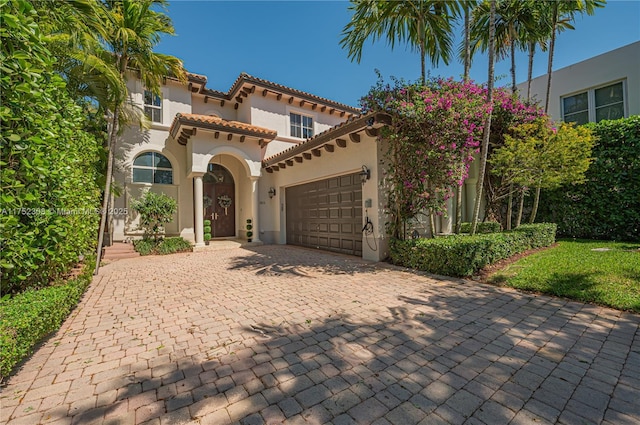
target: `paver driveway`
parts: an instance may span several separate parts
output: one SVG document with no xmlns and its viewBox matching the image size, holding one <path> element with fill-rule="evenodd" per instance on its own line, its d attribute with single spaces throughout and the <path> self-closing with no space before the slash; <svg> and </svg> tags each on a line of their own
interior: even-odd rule
<svg viewBox="0 0 640 425">
<path fill-rule="evenodd" d="M 251 250 L 235 249 L 122 260 L 102 268 L 81 303 L 57 334 L 47 341 L 2 390 L 2 422 L 11 424 L 64 423 L 92 424 L 267 423 L 399 424 L 602 423 L 640 423 L 640 316 L 582 304 L 461 281 L 443 280 L 353 258 L 283 246 L 263 246 Z"/>
</svg>

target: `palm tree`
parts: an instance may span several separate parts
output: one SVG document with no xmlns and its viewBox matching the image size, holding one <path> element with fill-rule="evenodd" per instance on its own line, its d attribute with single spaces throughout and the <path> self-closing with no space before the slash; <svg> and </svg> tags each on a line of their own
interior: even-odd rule
<svg viewBox="0 0 640 425">
<path fill-rule="evenodd" d="M 138 74 L 147 90 L 158 93 L 164 76 L 174 76 L 184 80 L 184 72 L 181 61 L 172 56 L 156 53 L 152 50 L 159 42 L 162 34 L 174 35 L 174 30 L 170 18 L 157 9 L 166 5 L 166 0 L 102 0 L 102 15 L 106 30 L 101 42 L 111 54 L 113 64 L 122 81 L 126 81 L 128 70 L 135 70 Z M 94 275 L 98 273 L 109 204 L 115 147 L 126 100 L 128 96 L 126 91 L 114 90 L 110 100 L 111 120 L 109 129 L 106 179 L 98 242 L 96 264 Z"/>
<path fill-rule="evenodd" d="M 450 62 L 453 37 L 452 27 L 453 13 L 458 9 L 458 2 L 450 1 L 424 0 L 388 1 L 380 0 L 351 0 L 350 10 L 354 11 L 351 21 L 345 26 L 342 33 L 343 37 L 340 41 L 340 45 L 348 50 L 348 57 L 359 63 L 361 59 L 365 41 L 370 38 L 375 42 L 379 39 L 386 38 L 392 49 L 397 41 L 406 43 L 420 52 L 421 70 L 421 76 L 423 83 L 426 79 L 426 56 L 434 64 L 438 64 L 441 59 L 446 64 Z"/>
<path fill-rule="evenodd" d="M 473 9 L 477 4 L 477 0 L 461 0 L 461 4 L 464 23 L 464 36 L 460 51 L 464 68 L 463 80 L 468 83 L 471 64 L 471 47 L 470 43 L 471 39 L 471 25 L 470 16 Z M 457 235 L 461 232 L 462 218 L 462 185 L 459 184 L 456 189 L 455 222 L 454 231 Z M 463 180 L 464 173 L 463 169 L 459 177 Z"/>
<path fill-rule="evenodd" d="M 551 35 L 549 43 L 549 52 L 547 72 L 547 84 L 544 110 L 548 111 L 549 104 L 554 54 L 557 33 L 565 29 L 575 29 L 571 24 L 574 20 L 577 13 L 586 13 L 592 16 L 595 12 L 595 8 L 605 7 L 606 0 L 555 0 L 546 2 L 546 10 L 548 14 L 551 27 Z"/>
<path fill-rule="evenodd" d="M 474 235 L 476 231 L 482 197 L 487 162 L 492 114 L 490 112 L 484 125 L 483 138 L 481 149 L 481 158 L 479 174 L 476 189 L 476 196 L 471 227 L 471 235 Z M 496 0 L 490 0 L 489 19 L 489 36 L 488 51 L 489 53 L 488 62 L 487 101 L 490 105 L 493 102 L 494 71 L 496 44 L 496 28 L 495 24 L 496 12 Z"/>
</svg>

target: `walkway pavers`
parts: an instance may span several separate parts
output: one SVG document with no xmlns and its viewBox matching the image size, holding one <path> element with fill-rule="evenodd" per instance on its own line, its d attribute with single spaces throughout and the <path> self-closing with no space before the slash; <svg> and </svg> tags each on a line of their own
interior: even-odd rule
<svg viewBox="0 0 640 425">
<path fill-rule="evenodd" d="M 359 259 L 291 247 L 263 246 L 162 256 L 122 259 L 103 267 L 75 311 L 2 388 L 0 422 L 10 424 L 282 424 L 584 424 L 640 424 L 640 316 L 600 307 L 458 280 L 442 279 Z"/>
</svg>

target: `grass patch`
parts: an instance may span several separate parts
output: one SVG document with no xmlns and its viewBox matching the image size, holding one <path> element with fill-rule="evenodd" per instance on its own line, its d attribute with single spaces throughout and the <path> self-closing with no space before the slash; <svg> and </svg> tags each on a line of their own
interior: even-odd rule
<svg viewBox="0 0 640 425">
<path fill-rule="evenodd" d="M 640 244 L 582 240 L 560 240 L 557 246 L 528 256 L 508 266 L 489 277 L 488 282 L 508 286 L 519 289 L 538 292 L 611 307 L 622 310 L 640 312 Z"/>
</svg>

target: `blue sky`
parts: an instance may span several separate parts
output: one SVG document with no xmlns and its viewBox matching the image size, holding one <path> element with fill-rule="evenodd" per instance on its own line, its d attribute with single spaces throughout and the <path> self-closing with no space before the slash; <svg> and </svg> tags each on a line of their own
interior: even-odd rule
<svg viewBox="0 0 640 425">
<path fill-rule="evenodd" d="M 171 0 L 168 9 L 168 15 L 172 18 L 177 36 L 164 38 L 156 50 L 179 57 L 189 71 L 207 75 L 209 88 L 226 91 L 241 72 L 358 107 L 358 101 L 376 81 L 375 69 L 379 69 L 386 81 L 391 76 L 415 81 L 420 75 L 419 54 L 398 44 L 393 51 L 384 41 L 366 45 L 361 63 L 352 63 L 339 45 L 342 29 L 350 20 L 347 1 L 219 1 Z M 609 0 L 606 6 L 591 16 L 578 17 L 574 24 L 575 30 L 561 33 L 558 37 L 553 69 L 557 69 L 640 40 L 640 0 Z M 485 55 L 475 55 L 470 77 L 478 82 L 486 82 L 487 60 Z M 431 75 L 458 78 L 463 74 L 462 63 L 454 62 L 447 66 L 431 67 Z M 501 77 L 497 85 L 508 85 L 510 80 L 508 59 L 496 64 L 496 76 Z M 519 53 L 516 66 L 518 83 L 526 80 L 527 58 L 526 53 Z M 546 73 L 547 53 L 538 53 L 534 65 L 534 77 Z"/>
</svg>

